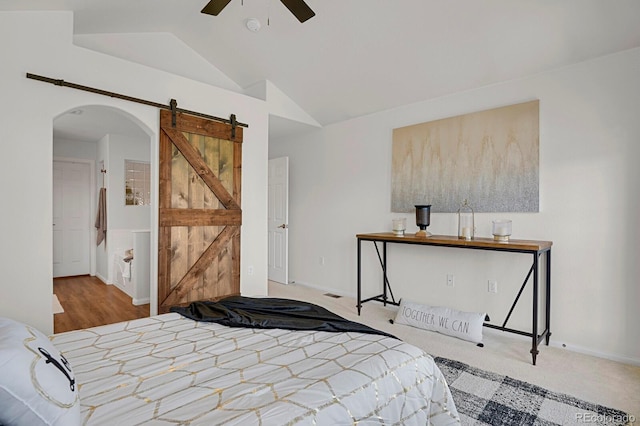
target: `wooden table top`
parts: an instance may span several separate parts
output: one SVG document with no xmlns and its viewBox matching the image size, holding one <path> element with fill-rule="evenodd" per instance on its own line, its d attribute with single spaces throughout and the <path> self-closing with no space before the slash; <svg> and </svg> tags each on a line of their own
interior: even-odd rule
<svg viewBox="0 0 640 426">
<path fill-rule="evenodd" d="M 403 236 L 398 236 L 391 232 L 382 232 L 378 233 L 357 234 L 356 238 L 360 240 L 393 242 L 415 244 L 449 246 L 467 248 L 482 248 L 502 250 L 535 251 L 540 251 L 549 250 L 553 243 L 549 241 L 511 239 L 504 242 L 500 241 L 496 241 L 492 238 L 476 237 L 472 240 L 468 240 L 460 239 L 456 236 L 442 235 L 432 235 L 425 237 L 416 237 L 415 234 L 406 234 Z"/>
</svg>

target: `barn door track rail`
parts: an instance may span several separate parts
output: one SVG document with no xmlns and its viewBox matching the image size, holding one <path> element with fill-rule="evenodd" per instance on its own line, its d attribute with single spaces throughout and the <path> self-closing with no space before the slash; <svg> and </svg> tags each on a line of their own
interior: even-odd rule
<svg viewBox="0 0 640 426">
<path fill-rule="evenodd" d="M 26 78 L 49 83 L 58 86 L 62 86 L 120 99 L 171 111 L 173 117 L 172 122 L 175 128 L 175 117 L 177 113 L 183 113 L 232 125 L 232 138 L 235 138 L 235 132 L 236 126 L 248 128 L 248 124 L 237 122 L 235 114 L 231 114 L 229 119 L 217 117 L 194 111 L 178 108 L 176 99 L 171 99 L 170 104 L 167 105 L 130 96 L 69 82 L 62 80 L 38 75 L 30 73 L 26 73 Z"/>
</svg>

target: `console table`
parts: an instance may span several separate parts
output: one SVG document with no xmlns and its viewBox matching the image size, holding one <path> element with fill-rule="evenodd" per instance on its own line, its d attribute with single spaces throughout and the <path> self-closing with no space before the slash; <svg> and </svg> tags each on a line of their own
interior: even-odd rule
<svg viewBox="0 0 640 426">
<path fill-rule="evenodd" d="M 387 244 L 405 244 L 493 251 L 523 253 L 532 255 L 532 264 L 502 325 L 489 324 L 485 322 L 483 326 L 530 337 L 532 341 L 531 352 L 534 366 L 538 352 L 538 346 L 542 340 L 548 345 L 551 334 L 550 329 L 551 254 L 552 241 L 516 240 L 510 240 L 506 242 L 495 241 L 491 238 L 476 238 L 472 240 L 460 239 L 456 236 L 446 236 L 436 235 L 424 237 L 417 237 L 413 234 L 407 234 L 400 236 L 390 233 L 357 234 L 357 309 L 360 316 L 362 304 L 369 301 L 378 301 L 384 304 L 399 305 L 393 295 L 387 274 L 388 269 L 387 260 Z M 361 245 L 363 241 L 373 242 L 375 247 L 383 274 L 383 293 L 363 300 L 361 292 Z M 533 295 L 532 318 L 532 328 L 531 332 L 508 328 L 507 323 L 524 289 L 532 276 Z M 546 328 L 538 335 L 539 264 L 540 257 L 544 254 L 546 258 L 545 267 L 544 318 Z M 381 254 L 377 243 L 383 244 Z"/>
</svg>

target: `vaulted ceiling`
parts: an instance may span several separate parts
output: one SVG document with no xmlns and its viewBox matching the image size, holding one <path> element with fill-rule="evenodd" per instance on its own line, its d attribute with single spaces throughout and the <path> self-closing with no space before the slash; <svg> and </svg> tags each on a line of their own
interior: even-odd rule
<svg viewBox="0 0 640 426">
<path fill-rule="evenodd" d="M 240 93 L 257 83 L 268 80 L 320 124 L 324 125 L 403 105 L 541 72 L 640 46 L 640 0 L 305 0 L 317 15 L 304 23 L 300 24 L 279 0 L 233 0 L 217 17 L 199 13 L 208 0 L 0 0 L 0 10 L 74 10 L 74 35 L 78 43 L 135 61 L 162 68 L 177 67 L 162 60 L 162 46 L 182 47 L 182 54 L 203 63 L 199 70 L 172 70 Z M 248 31 L 245 23 L 248 18 L 257 18 L 263 27 L 257 32 Z M 154 52 L 153 38 L 163 41 Z"/>
</svg>

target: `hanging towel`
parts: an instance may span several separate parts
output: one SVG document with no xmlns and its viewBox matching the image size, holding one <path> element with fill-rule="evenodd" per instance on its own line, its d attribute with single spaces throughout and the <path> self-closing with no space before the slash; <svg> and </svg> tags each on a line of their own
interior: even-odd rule
<svg viewBox="0 0 640 426">
<path fill-rule="evenodd" d="M 95 226 L 97 229 L 97 245 L 100 245 L 102 241 L 106 239 L 107 224 L 106 215 L 106 188 L 101 188 L 99 193 L 98 208 Z"/>
<path fill-rule="evenodd" d="M 131 280 L 131 261 L 127 262 L 125 261 L 124 267 L 122 271 L 122 275 L 123 279 L 126 279 Z"/>
</svg>

